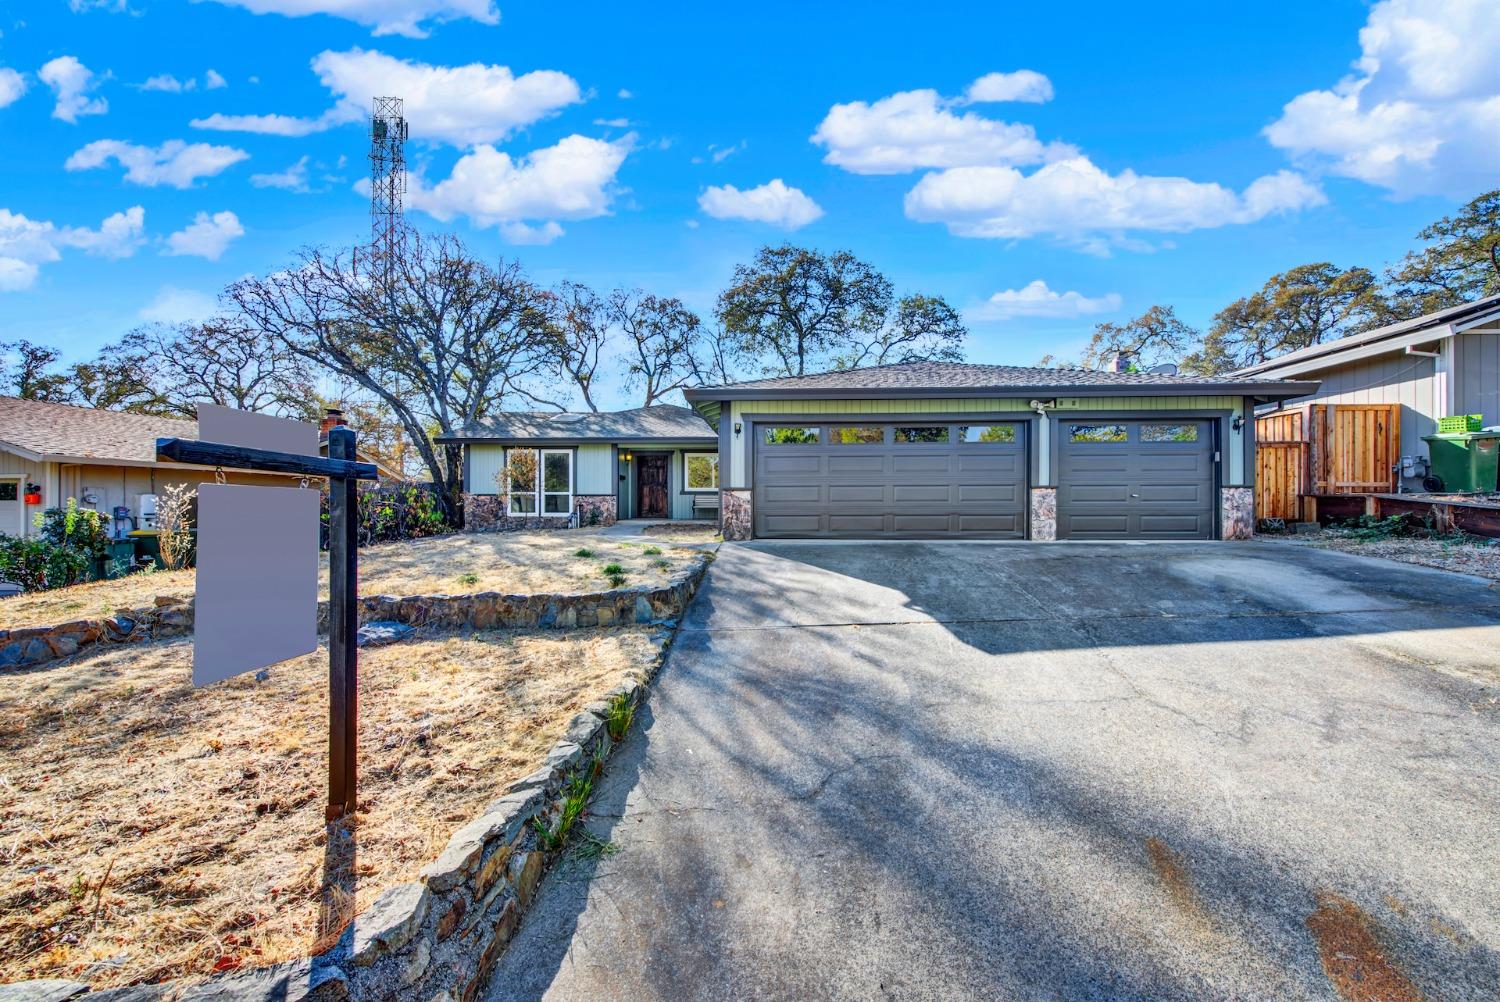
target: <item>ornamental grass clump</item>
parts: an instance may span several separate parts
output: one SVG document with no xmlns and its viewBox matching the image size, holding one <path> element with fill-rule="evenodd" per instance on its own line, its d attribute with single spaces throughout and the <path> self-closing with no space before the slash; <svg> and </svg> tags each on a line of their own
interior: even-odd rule
<svg viewBox="0 0 1500 1002">
<path fill-rule="evenodd" d="M 191 515 L 198 492 L 185 484 L 173 484 L 164 488 L 158 498 L 157 517 L 158 540 L 162 563 L 169 570 L 180 570 L 186 566 L 190 554 L 192 543 L 190 531 L 192 526 Z"/>
</svg>

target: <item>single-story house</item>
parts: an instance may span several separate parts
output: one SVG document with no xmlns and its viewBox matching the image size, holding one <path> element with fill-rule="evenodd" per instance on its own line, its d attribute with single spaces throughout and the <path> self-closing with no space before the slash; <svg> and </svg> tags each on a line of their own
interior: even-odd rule
<svg viewBox="0 0 1500 1002">
<path fill-rule="evenodd" d="M 686 400 L 718 431 L 723 533 L 728 539 L 806 537 L 885 538 L 1174 539 L 1244 538 L 1252 532 L 1254 409 L 1261 404 L 1316 392 L 1317 384 L 1266 379 L 933 362 L 915 362 L 687 389 Z"/>
<path fill-rule="evenodd" d="M 1399 410 L 1399 443 L 1393 455 L 1428 458 L 1428 448 L 1422 437 L 1436 432 L 1438 419 L 1455 415 L 1480 414 L 1484 425 L 1500 425 L 1500 297 L 1496 296 L 1295 351 L 1236 372 L 1233 377 L 1246 380 L 1281 379 L 1316 380 L 1317 391 L 1280 402 L 1280 406 L 1323 405 L 1392 405 Z M 1420 464 L 1402 463 L 1405 489 L 1420 489 Z"/>
<path fill-rule="evenodd" d="M 1317 391 L 1314 382 L 922 362 L 844 370 L 686 390 L 690 408 L 660 406 L 603 414 L 506 413 L 440 441 L 463 445 L 468 528 L 566 526 L 635 517 L 686 518 L 718 509 L 726 539 L 827 537 L 858 538 L 1203 539 L 1247 537 L 1252 520 L 1253 418 L 1256 406 Z"/>
<path fill-rule="evenodd" d="M 112 524 L 115 507 L 128 507 L 133 527 L 141 527 L 143 497 L 155 497 L 167 484 L 212 482 L 215 473 L 198 466 L 159 461 L 156 457 L 156 439 L 168 437 L 197 439 L 197 421 L 87 408 L 68 404 L 0 396 L 0 534 L 25 536 L 34 534 L 35 516 L 46 508 L 60 507 L 73 497 L 81 507 L 102 512 L 110 529 L 132 527 Z M 287 475 L 225 470 L 228 483 L 281 486 L 295 485 L 298 479 Z M 342 422 L 336 414 L 330 414 L 324 425 Z"/>
<path fill-rule="evenodd" d="M 609 524 L 624 518 L 687 519 L 717 516 L 719 499 L 718 437 L 704 418 L 690 408 L 665 404 L 614 412 L 503 412 L 454 434 L 436 439 L 441 444 L 462 445 L 466 528 L 557 528 L 572 525 Z"/>
</svg>

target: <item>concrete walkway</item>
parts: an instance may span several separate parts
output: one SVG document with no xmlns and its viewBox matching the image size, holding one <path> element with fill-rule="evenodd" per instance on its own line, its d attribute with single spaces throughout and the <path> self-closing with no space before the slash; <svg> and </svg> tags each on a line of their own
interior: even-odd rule
<svg viewBox="0 0 1500 1002">
<path fill-rule="evenodd" d="M 1416 999 L 1494 999 L 1500 969 L 1500 595 L 1485 580 L 1277 544 L 752 544 L 722 548 L 633 735 L 611 760 L 589 827 L 620 847 L 599 863 L 566 862 L 553 871 L 491 982 L 489 999 Z"/>
</svg>

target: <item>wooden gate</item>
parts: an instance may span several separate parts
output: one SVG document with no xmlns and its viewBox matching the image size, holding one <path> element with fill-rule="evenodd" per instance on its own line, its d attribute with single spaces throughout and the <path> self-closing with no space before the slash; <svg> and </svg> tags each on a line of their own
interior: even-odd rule
<svg viewBox="0 0 1500 1002">
<path fill-rule="evenodd" d="M 1256 518 L 1303 519 L 1303 498 L 1308 495 L 1341 495 L 1391 492 L 1396 485 L 1394 468 L 1400 457 L 1400 404 L 1311 404 L 1279 411 L 1258 418 L 1256 428 Z"/>
<path fill-rule="evenodd" d="M 1259 418 L 1256 423 L 1255 513 L 1257 518 L 1280 518 L 1289 521 L 1301 521 L 1301 499 L 1306 490 L 1309 449 L 1307 415 L 1302 409 L 1282 411 Z"/>
</svg>

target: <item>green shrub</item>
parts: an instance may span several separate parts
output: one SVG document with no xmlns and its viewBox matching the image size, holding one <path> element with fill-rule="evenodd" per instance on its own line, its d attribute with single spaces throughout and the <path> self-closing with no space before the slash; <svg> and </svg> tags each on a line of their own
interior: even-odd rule
<svg viewBox="0 0 1500 1002">
<path fill-rule="evenodd" d="M 652 545 L 645 547 L 642 551 L 643 554 L 649 556 L 659 556 L 663 551 L 659 547 Z"/>
<path fill-rule="evenodd" d="M 103 516 L 97 511 L 79 508 L 76 499 L 70 497 L 63 508 L 50 508 L 37 515 L 35 521 L 41 540 L 55 546 L 76 550 L 90 560 L 104 559 L 109 553 L 109 539 Z"/>
<path fill-rule="evenodd" d="M 594 551 L 587 548 L 578 548 L 572 555 L 578 558 L 591 558 L 595 555 Z"/>
<path fill-rule="evenodd" d="M 627 577 L 623 574 L 615 574 L 609 576 L 608 580 L 611 586 L 617 588 L 623 587 L 627 582 Z"/>
<path fill-rule="evenodd" d="M 27 592 L 59 588 L 78 583 L 85 579 L 92 558 L 84 552 L 69 547 L 59 546 L 39 538 L 25 539 L 0 535 L 0 579 L 17 582 Z"/>
<path fill-rule="evenodd" d="M 623 575 L 626 572 L 622 565 L 616 562 L 612 562 L 604 565 L 600 570 L 604 575 L 609 576 Z"/>
</svg>

